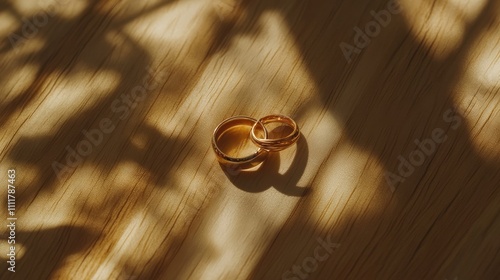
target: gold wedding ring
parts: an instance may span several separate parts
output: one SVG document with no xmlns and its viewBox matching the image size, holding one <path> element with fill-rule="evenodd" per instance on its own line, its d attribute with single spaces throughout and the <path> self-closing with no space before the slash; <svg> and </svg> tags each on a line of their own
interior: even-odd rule
<svg viewBox="0 0 500 280">
<path fill-rule="evenodd" d="M 257 147 L 256 151 L 250 155 L 242 157 L 232 157 L 228 155 L 221 150 L 219 146 L 219 141 L 222 135 L 226 132 L 232 128 L 236 126 L 247 126 L 251 127 L 253 132 L 256 124 L 257 124 L 257 120 L 253 118 L 245 116 L 236 116 L 227 119 L 220 123 L 215 129 L 213 133 L 212 146 L 219 162 L 225 165 L 229 165 L 233 168 L 244 169 L 249 169 L 254 167 L 258 165 L 264 161 L 268 154 L 267 150 L 261 147 Z M 268 137 L 268 132 L 263 125 L 262 127 L 264 139 Z"/>
<path fill-rule="evenodd" d="M 217 159 L 220 163 L 228 166 L 233 169 L 240 170 L 250 169 L 255 167 L 262 163 L 267 157 L 270 152 L 277 152 L 285 149 L 294 144 L 298 139 L 300 135 L 299 127 L 294 120 L 289 117 L 282 115 L 269 115 L 257 120 L 253 118 L 245 116 L 237 116 L 229 118 L 221 122 L 214 130 L 212 140 L 212 147 L 215 152 Z M 256 151 L 247 156 L 241 157 L 232 157 L 223 152 L 220 147 L 222 136 L 236 126 L 246 126 L 251 127 L 250 136 L 252 141 L 256 146 Z M 293 131 L 284 137 L 270 139 L 265 125 L 269 123 L 280 123 L 290 127 Z M 263 131 L 262 136 L 256 134 L 259 128 Z"/>
<path fill-rule="evenodd" d="M 254 143 L 261 148 L 270 151 L 275 152 L 283 150 L 294 144 L 298 139 L 300 135 L 299 127 L 294 120 L 289 117 L 282 115 L 270 115 L 262 118 L 257 121 L 253 126 L 251 132 L 251 138 Z M 260 126 L 266 131 L 265 125 L 269 123 L 275 123 L 273 122 L 281 123 L 288 126 L 293 130 L 287 136 L 280 138 L 268 139 L 267 135 L 263 138 L 258 137 L 255 130 L 256 130 L 257 126 Z"/>
</svg>

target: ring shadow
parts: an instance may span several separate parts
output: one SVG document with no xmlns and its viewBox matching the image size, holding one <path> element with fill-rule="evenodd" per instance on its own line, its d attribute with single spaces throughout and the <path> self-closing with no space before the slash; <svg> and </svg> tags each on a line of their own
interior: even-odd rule
<svg viewBox="0 0 500 280">
<path fill-rule="evenodd" d="M 303 196 L 311 189 L 294 186 L 302 176 L 306 166 L 309 152 L 307 143 L 302 134 L 297 144 L 297 151 L 293 161 L 289 169 L 283 174 L 279 174 L 280 161 L 280 154 L 271 154 L 268 160 L 262 164 L 261 168 L 257 171 L 252 173 L 242 172 L 236 176 L 228 176 L 231 182 L 238 188 L 247 192 L 255 193 L 264 191 L 268 189 L 272 186 L 284 194 L 292 195 L 301 191 Z M 310 53 L 321 53 L 314 51 L 322 48 L 326 49 L 329 45 L 327 40 L 320 40 L 318 44 L 314 47 L 309 45 L 310 40 L 306 40 L 304 36 L 298 36 L 306 32 L 300 33 L 300 26 L 306 26 L 306 24 L 297 24 L 293 25 L 295 19 L 294 15 L 286 12 L 286 8 L 279 6 L 283 3 L 279 2 L 274 8 L 277 10 L 283 10 L 286 17 L 293 29 L 292 32 L 298 38 L 297 43 L 305 57 L 311 71 L 316 80 L 321 81 L 323 77 L 320 66 L 325 64 L 331 66 L 328 62 L 323 60 L 317 61 L 310 57 Z M 346 121 L 347 133 L 359 147 L 369 147 L 369 143 L 374 139 L 372 135 L 377 135 L 368 130 L 359 136 L 356 126 L 364 120 L 366 115 L 357 113 L 365 112 L 363 105 L 355 112 L 357 122 L 347 122 L 347 118 L 342 118 Z M 300 244 L 303 239 L 301 235 L 294 235 L 293 232 L 298 232 L 302 228 L 312 228 L 311 222 L 305 219 L 301 216 L 295 216 L 291 218 L 295 220 L 289 235 L 277 235 L 277 240 L 290 241 Z M 287 262 L 293 263 L 293 252 L 289 245 L 285 244 L 281 246 L 274 244 L 266 249 L 271 253 L 263 257 L 260 264 L 272 263 L 274 255 L 279 254 L 287 258 Z M 333 98 L 329 86 L 322 86 L 320 95 L 325 104 L 329 104 Z M 377 120 L 377 127 L 378 133 L 381 129 L 379 124 L 383 123 L 393 124 L 394 115 L 385 116 L 381 114 Z M 362 225 L 361 229 L 377 228 L 379 220 L 375 217 L 372 222 L 368 221 Z M 385 166 L 393 167 L 394 157 L 387 157 L 382 157 Z M 264 274 L 263 266 L 257 265 L 254 272 L 257 275 Z M 309 18 L 305 16 L 299 19 L 301 23 L 319 23 L 317 21 L 304 20 Z M 439 99 L 447 107 L 452 105 L 443 101 L 447 97 L 445 95 Z M 486 196 L 484 192 L 475 193 L 480 199 Z M 263 7 L 257 7 L 255 13 L 261 15 Z M 488 170 L 495 171 L 494 167 L 496 163 L 492 163 Z M 340 112 L 337 116 L 345 117 L 348 113 Z M 74 121 L 80 120 L 86 115 L 79 115 Z M 335 259 L 333 256 L 328 263 L 335 264 Z M 464 183 L 457 186 L 464 188 L 469 185 Z M 464 133 L 460 134 L 462 138 L 467 135 L 464 128 Z M 424 107 L 425 101 L 421 101 L 420 107 Z M 375 154 L 379 154 L 380 148 L 377 148 Z M 306 203 L 304 208 L 311 207 L 313 207 Z M 71 237 L 81 234 L 72 233 Z M 392 131 L 396 130 L 401 127 L 396 126 Z M 448 238 L 446 234 L 442 234 L 443 238 Z M 225 33 L 221 33 L 221 38 L 224 38 Z M 416 96 L 416 91 L 409 92 Z M 391 110 L 382 110 L 385 112 L 391 112 Z M 415 189 L 407 187 L 408 191 Z M 482 162 L 478 156 L 478 163 Z M 390 107 L 384 107 L 384 109 L 390 109 Z M 318 25 L 309 24 L 313 27 Z M 248 18 L 259 18 L 257 16 Z M 441 65 L 434 65 L 435 68 Z M 38 166 L 43 165 L 38 162 Z M 293 185 L 290 189 L 289 185 Z M 402 235 L 400 231 L 398 235 Z M 153 270 L 149 273 L 153 274 Z"/>
<path fill-rule="evenodd" d="M 233 185 L 246 192 L 253 193 L 257 193 L 265 191 L 272 187 L 284 194 L 290 196 L 302 197 L 307 195 L 311 192 L 311 187 L 301 187 L 296 185 L 303 175 L 307 164 L 309 153 L 308 145 L 304 136 L 301 133 L 296 145 L 296 152 L 293 160 L 290 166 L 286 172 L 282 174 L 279 173 L 281 158 L 279 153 L 270 153 L 266 161 L 264 161 L 258 169 L 254 171 L 241 171 L 237 172 L 230 170 L 227 166 L 220 164 L 226 175 Z"/>
</svg>

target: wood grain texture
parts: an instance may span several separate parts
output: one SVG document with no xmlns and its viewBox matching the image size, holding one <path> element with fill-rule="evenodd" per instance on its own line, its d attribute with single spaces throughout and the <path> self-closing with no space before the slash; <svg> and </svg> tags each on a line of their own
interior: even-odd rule
<svg viewBox="0 0 500 280">
<path fill-rule="evenodd" d="M 2 214 L 7 222 L 7 169 L 16 168 L 16 273 L 7 271 L 8 229 L 2 228 L 0 279 L 500 279 L 500 2 L 495 0 L 397 0 L 401 12 L 390 12 L 387 0 L 320 1 L 276 0 L 160 0 L 132 1 L 6 0 L 0 3 L 0 169 Z M 210 146 L 211 132 L 222 119 L 236 115 L 262 116 L 273 113 L 290 115 L 300 124 L 302 135 L 295 147 L 270 156 L 258 172 L 229 175 L 216 161 Z M 340 46 L 344 43 L 355 46 L 362 46 L 347 61 Z M 357 30 L 371 26 L 373 34 L 363 40 Z M 413 162 L 411 169 L 399 171 L 402 160 Z M 397 184 L 387 182 L 388 173 L 400 176 Z M 416 142 L 429 143 L 427 155 Z M 442 143 L 431 140 L 441 132 Z"/>
</svg>

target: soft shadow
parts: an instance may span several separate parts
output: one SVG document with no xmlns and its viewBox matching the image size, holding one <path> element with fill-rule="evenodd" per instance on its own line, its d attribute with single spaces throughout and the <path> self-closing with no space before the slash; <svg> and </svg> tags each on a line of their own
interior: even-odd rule
<svg viewBox="0 0 500 280">
<path fill-rule="evenodd" d="M 288 170 L 282 174 L 279 173 L 280 161 L 280 157 L 279 153 L 270 153 L 265 162 L 255 171 L 241 171 L 236 174 L 223 165 L 221 167 L 230 181 L 238 188 L 244 191 L 252 193 L 256 193 L 265 191 L 272 187 L 284 194 L 290 196 L 297 196 L 299 197 L 308 195 L 311 191 L 311 187 L 301 187 L 296 185 L 304 173 L 307 163 L 309 154 L 308 145 L 305 137 L 301 134 L 296 144 L 296 153 L 292 162 Z"/>
<path fill-rule="evenodd" d="M 375 278 L 390 275 L 396 279 L 416 278 L 421 279 L 436 278 L 453 269 L 453 265 L 441 266 L 454 258 L 449 255 L 460 243 L 486 208 L 498 196 L 499 162 L 486 160 L 477 153 L 470 130 L 464 122 L 459 129 L 453 130 L 443 119 L 443 113 L 455 107 L 456 86 L 463 77 L 472 48 L 496 15 L 494 11 L 498 11 L 498 1 L 489 0 L 478 17 L 467 26 L 463 41 L 448 57 L 439 59 L 411 34 L 411 28 L 401 15 L 394 16 L 389 26 L 348 64 L 338 46 L 344 41 L 351 43 L 355 35 L 353 27 L 364 27 L 370 20 L 370 10 L 381 11 L 388 1 L 356 1 L 351 4 L 344 1 L 311 1 L 302 5 L 297 1 L 242 1 L 250 15 L 246 28 L 250 30 L 260 16 L 269 11 L 279 12 L 286 20 L 306 65 L 316 84 L 323 107 L 317 109 L 326 110 L 342 125 L 345 136 L 355 147 L 373 156 L 383 166 L 383 172 L 397 170 L 398 155 L 406 156 L 416 147 L 412 140 L 428 138 L 434 128 L 443 128 L 449 138 L 392 194 L 384 178 L 371 184 L 359 184 L 345 209 L 356 208 L 355 199 L 365 200 L 363 192 L 376 188 L 384 198 L 378 206 L 384 213 L 372 213 L 368 208 L 363 211 L 363 216 L 355 216 L 347 210 L 338 218 L 338 211 L 331 211 L 328 224 L 310 220 L 310 213 L 315 211 L 316 201 L 310 197 L 304 199 L 272 241 L 252 274 L 251 279 L 279 279 L 283 273 L 311 255 L 299 255 L 298 245 L 311 254 L 317 244 L 312 244 L 317 237 L 331 236 L 343 246 L 324 263 L 320 263 L 315 274 L 307 273 L 307 277 L 320 274 L 345 279 Z M 483 279 L 495 274 L 495 268 L 484 269 Z M 473 263 L 468 267 L 455 269 L 473 271 L 481 264 Z M 308 118 L 306 108 L 300 108 L 298 115 L 302 118 Z M 317 189 L 332 197 L 332 192 Z M 472 279 L 480 275 L 463 275 Z M 416 223 L 422 230 L 415 233 Z M 381 53 L 373 52 L 378 46 Z M 396 223 L 400 225 L 396 228 L 390 227 Z M 464 116 L 454 115 L 463 120 Z"/>
<path fill-rule="evenodd" d="M 13 273 L 4 268 L 0 273 L 0 279 L 54 279 L 56 271 L 62 268 L 68 257 L 72 255 L 89 249 L 97 241 L 99 234 L 84 227 L 64 225 L 53 228 L 49 228 L 41 230 L 28 231 L 18 230 L 16 233 L 16 239 L 17 249 L 20 245 L 24 247 L 24 254 L 16 259 L 16 272 Z M 8 243 L 4 239 L 2 242 Z"/>
</svg>

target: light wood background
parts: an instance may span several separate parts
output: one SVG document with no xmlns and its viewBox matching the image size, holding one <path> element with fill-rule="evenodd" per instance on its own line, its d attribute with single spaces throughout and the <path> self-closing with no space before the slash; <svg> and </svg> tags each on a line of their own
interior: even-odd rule
<svg viewBox="0 0 500 280">
<path fill-rule="evenodd" d="M 500 0 L 398 0 L 402 9 L 348 64 L 339 46 L 343 42 L 353 45 L 356 26 L 362 29 L 374 19 L 370 12 L 386 9 L 387 0 L 320 1 L 278 0 L 180 0 L 176 1 L 2 0 L 0 7 L 0 168 L 2 215 L 6 220 L 7 169 L 16 168 L 17 265 L 15 274 L 6 270 L 7 228 L 2 228 L 0 279 L 484 279 L 500 279 Z M 210 146 L 211 132 L 223 118 L 241 114 L 259 117 L 272 113 L 290 114 L 300 125 L 303 135 L 295 147 L 271 156 L 257 173 L 227 174 L 217 163 Z M 391 188 L 385 179 L 388 172 L 397 174 L 399 161 L 418 148 L 414 141 L 431 138 L 434 129 L 443 129 L 447 138 L 407 179 Z M 108 119 L 115 127 L 77 164 L 57 176 L 53 169 L 54 162 L 64 164 L 70 152 L 86 139 L 83 132 L 99 128 L 101 122 Z M 314 256 L 321 239 L 341 244 L 323 261 L 306 264 L 307 276 L 287 272 Z M 138 87 L 147 88 L 145 98 L 130 106 L 122 99 Z M 450 110 L 456 113 L 456 127 L 442 117 Z M 29 38 L 13 47 L 12 33 Z M 34 32 L 23 27 L 37 19 Z"/>
</svg>

